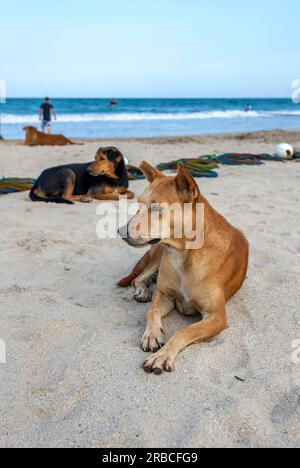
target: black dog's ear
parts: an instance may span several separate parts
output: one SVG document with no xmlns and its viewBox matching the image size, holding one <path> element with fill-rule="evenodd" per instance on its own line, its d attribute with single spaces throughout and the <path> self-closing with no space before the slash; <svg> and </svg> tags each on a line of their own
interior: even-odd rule
<svg viewBox="0 0 300 468">
<path fill-rule="evenodd" d="M 101 149 L 100 147 L 96 153 L 95 158 L 96 161 L 98 159 L 103 152 L 104 147 L 103 149 L 101 146 Z"/>
<path fill-rule="evenodd" d="M 112 155 L 114 159 L 116 170 L 116 175 L 119 177 L 123 177 L 126 172 L 126 166 L 124 158 L 121 152 L 117 150 L 113 150 L 113 154 Z"/>
</svg>

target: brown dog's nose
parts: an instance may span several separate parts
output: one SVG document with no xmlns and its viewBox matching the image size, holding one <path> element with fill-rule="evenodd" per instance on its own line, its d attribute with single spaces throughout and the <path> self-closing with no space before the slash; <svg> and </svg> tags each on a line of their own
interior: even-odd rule
<svg viewBox="0 0 300 468">
<path fill-rule="evenodd" d="M 123 239 L 127 239 L 129 234 L 128 229 L 128 224 L 124 226 L 118 230 L 118 235 Z"/>
</svg>

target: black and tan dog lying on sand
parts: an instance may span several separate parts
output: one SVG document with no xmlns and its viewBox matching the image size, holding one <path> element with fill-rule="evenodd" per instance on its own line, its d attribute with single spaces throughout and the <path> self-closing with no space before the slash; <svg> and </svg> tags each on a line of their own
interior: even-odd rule
<svg viewBox="0 0 300 468">
<path fill-rule="evenodd" d="M 144 367 L 147 372 L 160 374 L 164 371 L 172 372 L 177 355 L 190 345 L 202 342 L 214 337 L 227 328 L 227 316 L 226 305 L 229 299 L 233 297 L 243 284 L 247 274 L 249 250 L 248 242 L 242 233 L 230 225 L 209 203 L 202 195 L 196 182 L 181 163 L 178 167 L 177 177 L 167 177 L 147 163 L 143 163 L 141 168 L 150 183 L 149 189 L 140 197 L 141 209 L 125 228 L 120 229 L 120 234 L 129 245 L 136 247 L 153 246 L 137 265 L 131 275 L 118 284 L 123 287 L 133 285 L 136 290 L 136 299 L 140 301 L 152 300 L 148 291 L 148 285 L 153 275 L 159 271 L 156 290 L 149 310 L 146 330 L 142 340 L 142 349 L 146 352 L 156 353 L 146 361 Z M 200 203 L 204 208 L 204 222 L 201 226 L 204 236 L 204 240 L 200 247 L 195 249 L 188 248 L 190 240 L 185 237 L 177 238 L 175 234 L 174 216 L 168 214 L 168 207 L 176 203 L 179 212 L 188 203 L 192 208 L 192 222 L 195 227 L 196 207 Z M 162 319 L 175 309 L 184 315 L 199 315 L 200 321 L 176 333 L 164 347 Z M 166 218 L 170 228 L 166 237 L 162 228 Z M 162 207 L 158 217 L 151 217 L 153 206 L 157 212 Z"/>
<path fill-rule="evenodd" d="M 73 204 L 75 202 L 89 203 L 94 199 L 99 200 L 119 200 L 121 196 L 130 199 L 134 199 L 134 194 L 128 190 L 129 182 L 124 158 L 120 151 L 114 147 L 108 147 L 106 148 L 100 148 L 96 154 L 95 161 L 83 164 L 73 164 L 55 167 L 45 170 L 40 176 L 36 182 L 30 193 L 31 201 L 38 202 Z"/>
</svg>

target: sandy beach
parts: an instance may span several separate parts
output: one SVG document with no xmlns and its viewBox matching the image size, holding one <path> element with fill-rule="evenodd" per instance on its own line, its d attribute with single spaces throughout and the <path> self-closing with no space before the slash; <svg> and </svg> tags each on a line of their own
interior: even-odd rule
<svg viewBox="0 0 300 468">
<path fill-rule="evenodd" d="M 178 358 L 175 373 L 158 376 L 145 374 L 141 368 L 146 356 L 138 346 L 144 330 L 148 305 L 137 304 L 132 298 L 132 290 L 117 289 L 116 282 L 127 273 L 144 252 L 130 248 L 118 239 L 101 241 L 96 235 L 97 203 L 69 206 L 32 203 L 26 193 L 0 196 L 1 229 L 0 234 L 1 295 L 0 340 L 6 340 L 7 362 L 0 365 L 0 447 L 300 447 L 300 365 L 293 362 L 293 342 L 300 338 L 300 162 L 271 162 L 257 167 L 220 167 L 218 179 L 198 179 L 201 190 L 217 210 L 245 233 L 251 243 L 251 258 L 247 281 L 240 293 L 228 304 L 230 328 L 211 342 L 189 348 Z M 183 157 L 196 157 L 213 152 L 273 152 L 276 143 L 285 141 L 300 149 L 300 132 L 273 131 L 231 135 L 129 140 L 90 140 L 82 146 L 27 148 L 16 141 L 0 142 L 0 177 L 37 177 L 43 169 L 59 164 L 91 161 L 99 146 L 114 144 L 136 165 L 145 160 L 155 164 Z M 167 337 L 195 319 L 183 317 L 174 311 L 165 321 Z M 131 188 L 138 196 L 147 186 L 145 181 L 131 182 Z"/>
</svg>

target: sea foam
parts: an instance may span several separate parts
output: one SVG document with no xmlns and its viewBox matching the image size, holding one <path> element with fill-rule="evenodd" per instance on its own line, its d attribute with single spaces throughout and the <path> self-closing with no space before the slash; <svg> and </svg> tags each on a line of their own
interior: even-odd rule
<svg viewBox="0 0 300 468">
<path fill-rule="evenodd" d="M 300 111 L 287 111 L 257 112 L 253 111 L 247 112 L 234 110 L 222 111 L 195 112 L 161 113 L 114 113 L 61 114 L 58 117 L 58 122 L 64 123 L 89 122 L 123 122 L 146 121 L 175 121 L 198 120 L 221 119 L 242 119 L 265 118 L 277 116 L 288 116 L 292 117 L 300 116 Z M 26 115 L 4 114 L 1 121 L 5 124 L 39 124 L 37 115 Z"/>
</svg>

